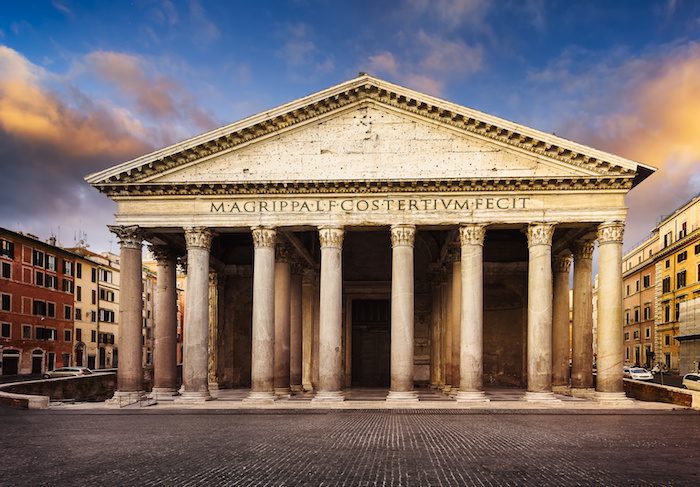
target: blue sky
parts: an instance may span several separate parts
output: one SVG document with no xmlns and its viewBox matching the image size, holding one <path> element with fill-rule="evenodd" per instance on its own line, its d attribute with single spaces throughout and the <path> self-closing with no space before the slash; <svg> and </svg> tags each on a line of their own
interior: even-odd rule
<svg viewBox="0 0 700 487">
<path fill-rule="evenodd" d="M 0 151 L 6 189 L 0 195 L 0 225 L 33 233 L 45 238 L 54 232 L 64 244 L 71 245 L 79 230 L 86 233 L 93 250 L 106 250 L 111 239 L 104 226 L 111 221 L 114 205 L 82 182 L 83 175 L 346 80 L 360 71 L 659 167 L 659 172 L 629 195 L 630 217 L 626 240 L 627 247 L 647 233 L 659 218 L 699 191 L 700 173 L 700 2 L 690 0 L 597 2 L 456 0 L 235 2 L 181 1 L 84 2 L 58 0 L 5 3 L 0 12 Z"/>
</svg>

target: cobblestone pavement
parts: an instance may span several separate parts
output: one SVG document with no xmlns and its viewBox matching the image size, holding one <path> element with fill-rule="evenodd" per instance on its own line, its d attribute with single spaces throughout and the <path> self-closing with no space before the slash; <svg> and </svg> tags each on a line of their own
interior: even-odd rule
<svg viewBox="0 0 700 487">
<path fill-rule="evenodd" d="M 289 485 L 344 485 L 348 486 L 401 485 L 700 485 L 700 413 L 691 411 L 653 412 L 469 411 L 403 410 L 383 411 L 116 411 L 20 411 L 0 409 L 0 485 Z"/>
</svg>

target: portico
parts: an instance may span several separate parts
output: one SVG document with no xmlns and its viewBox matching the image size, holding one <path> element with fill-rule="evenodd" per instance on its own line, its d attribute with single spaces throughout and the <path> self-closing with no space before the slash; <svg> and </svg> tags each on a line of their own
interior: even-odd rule
<svg viewBox="0 0 700 487">
<path fill-rule="evenodd" d="M 249 387 L 248 401 L 276 401 L 303 390 L 315 392 L 314 402 L 339 402 L 350 385 L 382 385 L 388 388 L 387 402 L 417 401 L 416 386 L 426 385 L 451 393 L 460 402 L 484 402 L 484 384 L 526 388 L 528 401 L 553 401 L 553 386 L 589 391 L 592 386 L 592 345 L 590 327 L 590 249 L 599 240 L 601 296 L 598 307 L 598 397 L 611 401 L 622 399 L 621 247 L 626 213 L 623 195 L 654 170 L 646 166 L 366 76 L 362 76 L 283 106 L 88 177 L 90 183 L 118 202 L 115 231 L 122 242 L 122 295 L 124 337 L 140 334 L 140 320 L 127 318 L 140 309 L 140 260 L 135 253 L 145 239 L 154 246 L 163 268 L 158 274 L 155 377 L 159 395 L 172 397 L 174 364 L 170 357 L 169 318 L 173 312 L 172 285 L 175 254 L 187 255 L 187 292 L 182 393 L 175 401 L 210 400 L 210 388 Z M 568 313 L 563 312 L 572 253 L 574 272 L 574 358 L 571 383 L 568 376 Z M 139 392 L 140 362 L 120 359 L 118 390 L 124 394 Z M 119 345 L 123 355 L 139 345 Z M 211 274 L 217 276 L 214 294 L 210 283 Z"/>
</svg>

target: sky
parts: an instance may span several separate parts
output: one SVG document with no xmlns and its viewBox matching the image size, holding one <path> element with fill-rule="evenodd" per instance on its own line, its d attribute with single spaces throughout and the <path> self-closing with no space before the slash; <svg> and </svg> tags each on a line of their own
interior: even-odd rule
<svg viewBox="0 0 700 487">
<path fill-rule="evenodd" d="M 334 1 L 330 0 L 262 1 L 150 0 L 120 1 L 36 0 L 4 3 L 0 9 L 0 226 L 31 233 L 45 239 L 54 234 L 67 247 L 84 237 L 94 251 L 117 250 L 116 240 L 105 228 L 113 220 L 114 204 L 83 181 L 86 175 L 355 77 L 359 71 L 656 167 L 659 171 L 628 194 L 629 217 L 625 237 L 625 250 L 644 238 L 660 219 L 700 191 L 700 2 L 693 0 L 628 1 L 460 0 Z"/>
</svg>

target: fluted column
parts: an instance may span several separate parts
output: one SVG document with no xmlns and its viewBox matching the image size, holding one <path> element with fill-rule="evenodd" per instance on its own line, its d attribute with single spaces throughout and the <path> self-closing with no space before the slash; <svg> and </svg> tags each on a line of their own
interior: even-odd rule
<svg viewBox="0 0 700 487">
<path fill-rule="evenodd" d="M 209 390 L 215 390 L 219 388 L 218 365 L 218 350 L 219 334 L 218 311 L 218 302 L 219 298 L 218 289 L 218 276 L 216 272 L 210 270 L 209 275 L 209 300 L 208 311 L 209 315 L 208 328 L 208 382 Z"/>
<path fill-rule="evenodd" d="M 319 340 L 319 389 L 313 401 L 344 401 L 342 389 L 343 379 L 342 361 L 343 357 L 342 336 L 342 247 L 344 232 L 341 227 L 331 226 L 324 226 L 319 228 L 321 255 Z"/>
<path fill-rule="evenodd" d="M 303 319 L 302 298 L 302 270 L 298 264 L 293 264 L 292 269 L 290 289 L 290 387 L 292 392 L 302 392 L 302 323 Z"/>
<path fill-rule="evenodd" d="M 313 270 L 308 269 L 303 272 L 302 279 L 302 354 L 302 384 L 305 391 L 313 391 L 313 344 L 314 340 L 313 336 L 314 324 L 314 284 L 315 278 Z"/>
<path fill-rule="evenodd" d="M 288 249 L 282 244 L 278 242 L 275 266 L 274 316 L 274 386 L 275 394 L 279 397 L 289 397 L 290 393 L 290 293 L 291 275 Z"/>
<path fill-rule="evenodd" d="M 451 318 L 451 383 L 452 387 L 450 391 L 451 396 L 456 396 L 460 387 L 460 370 L 461 348 L 461 292 L 462 278 L 460 249 L 456 248 L 452 260 L 452 268 L 450 289 L 451 295 L 450 302 L 452 307 Z"/>
<path fill-rule="evenodd" d="M 176 277 L 177 255 L 166 246 L 151 246 L 150 249 L 156 261 L 156 286 L 154 300 L 155 341 L 154 346 L 154 371 L 152 397 L 158 401 L 173 400 L 177 393 L 178 386 L 177 367 L 176 359 L 177 355 L 177 294 Z"/>
<path fill-rule="evenodd" d="M 585 395 L 592 394 L 593 380 L 592 373 L 593 351 L 592 318 L 592 257 L 596 242 L 589 240 L 575 242 L 574 250 L 573 316 L 572 323 L 572 355 L 571 386 L 573 395 Z"/>
<path fill-rule="evenodd" d="M 185 310 L 183 374 L 183 387 L 181 396 L 176 401 L 186 402 L 211 400 L 208 387 L 209 303 L 209 256 L 212 238 L 212 232 L 203 227 L 186 227 L 185 232 L 185 240 L 187 248 L 187 287 Z"/>
<path fill-rule="evenodd" d="M 442 388 L 444 393 L 449 394 L 452 388 L 452 331 L 454 319 L 453 319 L 452 286 L 452 263 L 448 260 L 445 279 L 442 285 L 442 290 L 445 308 L 443 330 L 444 330 L 443 347 L 443 362 L 444 372 L 443 376 L 444 384 Z"/>
<path fill-rule="evenodd" d="M 316 275 L 314 279 L 313 288 L 313 302 L 312 353 L 312 385 L 315 390 L 318 390 L 319 386 L 319 381 L 320 355 L 319 351 L 320 347 L 320 276 Z"/>
<path fill-rule="evenodd" d="M 623 385 L 622 375 L 623 357 L 622 350 L 623 346 L 622 279 L 622 244 L 624 228 L 624 222 L 606 222 L 598 226 L 599 260 L 597 345 L 597 367 L 596 396 L 602 401 L 626 401 Z"/>
<path fill-rule="evenodd" d="M 143 231 L 137 226 L 109 226 L 110 231 L 118 237 L 120 248 L 119 322 L 120 335 L 119 352 L 120 350 L 117 377 L 117 389 L 115 393 L 113 402 L 118 403 L 125 401 L 137 400 L 143 391 L 142 350 L 142 317 L 143 313 L 142 252 Z"/>
<path fill-rule="evenodd" d="M 275 298 L 275 251 L 276 233 L 275 229 L 263 227 L 253 227 L 252 232 L 254 247 L 253 292 L 252 342 L 251 361 L 251 391 L 246 400 L 253 402 L 274 400 L 274 339 L 275 328 L 274 324 Z"/>
<path fill-rule="evenodd" d="M 390 390 L 387 397 L 387 401 L 417 401 L 417 394 L 413 389 L 414 355 L 414 245 L 416 229 L 413 225 L 398 224 L 391 226 L 392 261 L 391 322 L 391 351 L 390 364 L 391 371 Z"/>
<path fill-rule="evenodd" d="M 569 369 L 570 347 L 569 335 L 570 331 L 569 314 L 569 273 L 572 259 L 570 255 L 562 255 L 554 258 L 553 279 L 552 356 L 552 385 L 554 390 L 566 390 L 569 386 Z"/>
<path fill-rule="evenodd" d="M 441 365 L 441 325 L 442 317 L 441 276 L 440 268 L 434 265 L 430 272 L 431 276 L 431 313 L 430 336 L 430 385 L 431 389 L 437 389 L 441 381 L 442 376 Z"/>
<path fill-rule="evenodd" d="M 487 401 L 483 389 L 483 244 L 486 231 L 484 225 L 465 225 L 460 228 L 461 258 L 461 266 L 460 349 L 460 387 L 456 397 L 457 402 Z"/>
<path fill-rule="evenodd" d="M 528 276 L 528 284 L 527 369 L 528 382 L 526 399 L 530 401 L 555 400 L 552 390 L 551 368 L 552 360 L 552 304 L 553 294 L 551 253 L 552 239 L 554 228 L 553 224 L 543 223 L 539 224 L 530 224 L 527 230 L 529 253 Z"/>
</svg>

